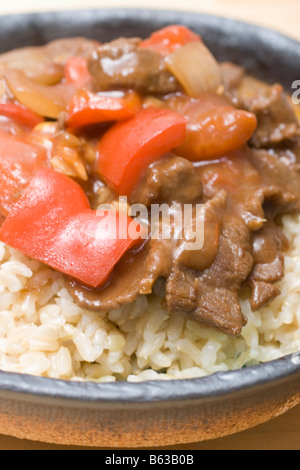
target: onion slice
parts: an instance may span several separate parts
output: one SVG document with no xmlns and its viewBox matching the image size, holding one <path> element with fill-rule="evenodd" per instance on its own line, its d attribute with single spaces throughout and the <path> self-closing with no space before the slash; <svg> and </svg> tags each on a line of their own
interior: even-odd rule
<svg viewBox="0 0 300 470">
<path fill-rule="evenodd" d="M 203 93 L 215 89 L 222 84 L 222 78 L 221 69 L 219 64 L 205 45 L 201 42 L 198 41 L 189 43 L 168 56 L 165 60 L 166 65 L 169 70 L 177 79 L 181 84 L 189 96 L 197 98 Z"/>
<path fill-rule="evenodd" d="M 45 53 L 44 47 L 30 47 L 28 48 L 20 49 L 3 54 L 0 57 L 0 75 L 5 74 L 6 70 L 11 69 L 20 70 L 24 72 L 29 78 L 38 83 L 46 85 L 52 85 L 58 83 L 62 80 L 64 73 L 64 69 L 62 65 L 54 63 Z"/>
<path fill-rule="evenodd" d="M 44 46 L 34 47 L 28 47 L 14 50 L 0 55 L 0 76 L 5 74 L 8 69 L 21 70 L 31 79 L 37 83 L 45 85 L 54 85 L 60 82 L 64 76 L 64 67 L 67 61 L 73 57 L 88 57 L 92 51 L 96 49 L 100 44 L 94 41 L 78 37 L 80 38 L 61 39 L 53 41 Z"/>
<path fill-rule="evenodd" d="M 23 72 L 16 70 L 8 70 L 5 75 L 8 86 L 16 99 L 27 108 L 39 115 L 48 118 L 57 119 L 61 111 L 65 111 L 75 91 L 74 87 L 68 84 L 60 84 L 53 86 L 47 86 L 35 83 L 26 76 Z"/>
</svg>

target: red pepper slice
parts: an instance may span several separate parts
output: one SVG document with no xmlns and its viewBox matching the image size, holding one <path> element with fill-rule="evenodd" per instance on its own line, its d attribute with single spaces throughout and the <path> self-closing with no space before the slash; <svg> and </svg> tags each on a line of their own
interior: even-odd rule
<svg viewBox="0 0 300 470">
<path fill-rule="evenodd" d="M 0 211 L 3 216 L 7 216 L 15 202 L 16 202 L 36 171 L 42 167 L 47 165 L 47 158 L 45 150 L 41 147 L 39 147 L 3 133 L 0 133 Z"/>
<path fill-rule="evenodd" d="M 98 154 L 97 171 L 116 192 L 121 195 L 130 195 L 135 185 L 139 182 L 148 166 L 156 160 L 184 142 L 186 133 L 186 122 L 183 116 L 175 112 L 164 109 L 151 107 L 143 110 L 130 120 L 124 122 L 118 123 L 108 130 L 101 140 L 98 147 Z"/>
<path fill-rule="evenodd" d="M 65 66 L 65 79 L 68 84 L 72 84 L 76 86 L 76 88 L 81 88 L 85 86 L 90 83 L 92 78 L 89 72 L 88 67 L 87 59 L 83 57 L 71 57 L 67 62 Z"/>
<path fill-rule="evenodd" d="M 86 90 L 82 90 L 75 94 L 71 101 L 69 108 L 69 115 L 67 125 L 74 129 L 90 125 L 104 122 L 117 121 L 127 119 L 135 115 L 142 108 L 142 101 L 138 94 L 134 92 L 129 92 L 122 97 L 113 96 L 106 93 L 102 94 L 95 94 Z"/>
<path fill-rule="evenodd" d="M 172 25 L 155 32 L 147 39 L 143 41 L 140 45 L 140 47 L 152 50 L 162 55 L 166 56 L 172 53 L 186 44 L 190 42 L 201 41 L 201 37 L 186 27 L 179 25 Z"/>
<path fill-rule="evenodd" d="M 98 287 L 106 281 L 114 267 L 125 253 L 129 249 L 139 241 L 130 234 L 139 232 L 139 226 L 136 222 L 125 215 L 111 211 L 102 211 L 98 213 L 90 209 L 89 202 L 81 187 L 69 177 L 49 169 L 42 169 L 35 175 L 19 200 L 15 205 L 0 230 L 0 240 L 30 257 L 38 260 L 63 273 L 73 277 L 91 287 Z"/>
<path fill-rule="evenodd" d="M 0 116 L 4 116 L 13 119 L 19 123 L 29 128 L 33 128 L 44 121 L 42 117 L 27 109 L 17 104 L 13 103 L 6 103 L 4 104 L 0 104 Z"/>
</svg>

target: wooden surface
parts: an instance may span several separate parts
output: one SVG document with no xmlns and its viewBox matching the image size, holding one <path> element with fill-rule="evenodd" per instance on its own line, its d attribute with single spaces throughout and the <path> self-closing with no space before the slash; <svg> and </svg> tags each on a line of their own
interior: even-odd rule
<svg viewBox="0 0 300 470">
<path fill-rule="evenodd" d="M 96 7 L 132 7 L 175 10 L 197 11 L 219 15 L 233 17 L 255 23 L 271 27 L 286 33 L 300 38 L 300 4 L 299 0 L 188 0 L 184 1 L 180 0 L 26 0 L 11 0 L 6 2 L 1 0 L 0 5 L 0 14 L 41 11 Z"/>
<path fill-rule="evenodd" d="M 1 1 L 0 8 L 0 14 L 41 11 L 76 8 L 101 7 L 135 7 L 186 10 L 197 11 L 235 18 L 271 27 L 294 37 L 300 39 L 300 0 L 187 0 L 183 2 L 179 0 L 52 0 L 10 0 L 10 2 Z M 177 446 L 169 449 L 186 450 L 300 450 L 300 406 L 268 423 L 251 430 L 229 437 L 205 443 L 193 444 Z M 10 437 L 0 436 L 0 450 L 68 450 L 72 448 L 19 440 Z"/>
<path fill-rule="evenodd" d="M 181 451 L 179 450 L 300 450 L 300 406 L 284 415 L 256 428 L 235 435 L 220 439 L 202 443 L 182 445 L 171 447 L 159 448 L 161 449 Z M 3 450 L 89 450 L 85 448 L 71 447 L 45 444 L 36 442 L 24 441 L 9 437 L 4 436 L 0 436 L 0 451 Z M 98 449 L 102 451 L 108 449 Z"/>
</svg>

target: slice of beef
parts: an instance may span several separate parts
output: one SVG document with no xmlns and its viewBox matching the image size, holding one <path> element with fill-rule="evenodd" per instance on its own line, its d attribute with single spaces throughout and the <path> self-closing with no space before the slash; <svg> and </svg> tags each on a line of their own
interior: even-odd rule
<svg viewBox="0 0 300 470">
<path fill-rule="evenodd" d="M 251 243 L 249 231 L 243 219 L 228 215 L 224 219 L 223 231 L 220 236 L 218 253 L 214 262 L 207 270 L 200 272 L 178 265 L 174 269 L 166 284 L 166 299 L 167 307 L 170 312 L 177 311 L 186 312 L 204 326 L 217 329 L 227 334 L 237 336 L 241 334 L 242 327 L 246 324 L 246 320 L 242 314 L 238 295 L 240 288 L 251 272 L 253 265 L 253 258 L 251 252 Z"/>
<path fill-rule="evenodd" d="M 252 295 L 251 293 L 250 303 L 252 311 L 256 311 L 268 304 L 276 298 L 280 294 L 280 290 L 274 285 L 270 283 L 258 281 L 251 281 L 250 285 L 252 289 Z"/>
<path fill-rule="evenodd" d="M 293 108 L 288 98 L 281 85 L 276 84 L 272 86 L 248 76 L 246 76 L 231 95 L 237 107 L 241 107 L 256 114 L 258 121 L 258 127 L 251 141 L 252 145 L 257 148 L 268 148 L 286 141 L 292 140 L 300 135 L 300 127 Z"/>
<path fill-rule="evenodd" d="M 299 176 L 300 172 L 300 138 L 296 138 L 293 142 L 285 142 L 269 150 L 269 151 L 279 158 L 282 162 L 289 166 L 294 173 Z"/>
<path fill-rule="evenodd" d="M 276 215 L 288 212 L 300 212 L 300 175 L 296 173 L 293 169 L 274 154 L 265 150 L 253 150 L 249 157 L 252 164 L 259 173 L 263 183 L 260 189 L 264 197 L 264 210 L 267 218 L 274 218 Z"/>
<path fill-rule="evenodd" d="M 265 222 L 265 214 L 263 206 L 265 198 L 265 185 L 262 181 L 260 174 L 254 167 L 251 161 L 252 151 L 244 149 L 231 157 L 225 157 L 215 163 L 199 166 L 198 171 L 203 180 L 203 189 L 204 197 L 212 198 L 218 192 L 222 189 L 226 189 L 228 196 L 228 206 L 233 214 L 243 218 L 251 232 L 259 230 Z"/>
<path fill-rule="evenodd" d="M 281 92 L 282 93 L 277 92 L 270 102 L 269 106 L 266 108 L 256 112 L 256 114 L 258 121 L 258 127 L 251 141 L 252 145 L 257 148 L 268 148 L 283 142 L 292 140 L 299 136 L 300 136 L 300 128 L 297 119 L 285 93 Z"/>
<path fill-rule="evenodd" d="M 252 287 L 252 294 L 250 302 L 253 310 L 257 310 L 275 298 L 281 292 L 274 284 L 282 279 L 284 275 L 284 260 L 283 251 L 287 246 L 287 241 L 280 228 L 276 226 L 274 222 L 268 221 L 262 229 L 253 235 L 252 241 L 254 261 L 254 266 L 248 280 L 249 285 Z"/>
<path fill-rule="evenodd" d="M 262 229 L 253 235 L 253 239 L 252 241 L 254 261 L 255 264 L 249 280 L 265 282 L 275 282 L 281 280 L 284 274 L 284 257 L 282 252 L 283 246 L 286 242 L 280 229 L 272 221 L 268 221 Z"/>
<path fill-rule="evenodd" d="M 223 190 L 217 193 L 212 199 L 203 204 L 198 206 L 198 210 L 195 210 L 191 221 L 187 220 L 187 226 L 179 246 L 176 251 L 176 256 L 175 263 L 192 269 L 198 271 L 204 271 L 210 267 L 216 258 L 219 248 L 219 237 L 223 213 L 226 209 L 227 199 L 227 192 Z M 197 240 L 195 235 L 197 232 Z"/>
<path fill-rule="evenodd" d="M 177 265 L 182 265 L 181 275 L 190 277 L 191 282 L 195 282 L 195 276 L 191 276 L 192 270 L 184 266 L 180 257 L 185 251 L 181 247 L 185 244 L 185 240 L 179 240 L 172 238 L 168 240 L 151 238 L 138 252 L 130 252 L 125 255 L 116 267 L 106 286 L 100 289 L 90 289 L 73 280 L 67 280 L 67 287 L 69 292 L 78 304 L 87 309 L 98 311 L 107 311 L 118 308 L 123 305 L 133 301 L 140 295 L 151 294 L 154 283 L 161 277 L 172 280 L 177 272 Z M 217 253 L 217 245 L 215 239 L 211 237 L 210 230 L 211 224 L 207 225 L 207 241 L 199 252 L 191 252 L 194 259 L 199 258 L 199 266 L 207 267 L 212 264 Z M 216 212 L 218 207 L 218 217 L 222 216 L 220 212 L 226 201 L 226 192 L 221 192 L 215 199 L 206 203 L 207 213 L 211 218 L 216 217 Z M 189 297 L 183 286 L 181 290 L 177 289 L 172 295 L 173 302 L 176 296 L 184 307 L 183 297 Z"/>
<path fill-rule="evenodd" d="M 176 79 L 166 68 L 164 58 L 159 54 L 153 51 L 138 47 L 142 40 L 135 38 L 129 39 L 121 38 L 109 43 L 105 44 L 99 47 L 89 58 L 89 70 L 94 79 L 94 83 L 98 91 L 117 88 L 134 89 L 146 93 L 166 94 L 180 90 L 180 86 Z"/>
<path fill-rule="evenodd" d="M 248 277 L 253 267 L 253 260 L 250 233 L 244 220 L 238 217 L 228 214 L 223 218 L 223 230 L 219 242 L 219 250 L 215 261 L 211 267 L 200 275 L 197 279 L 197 297 L 198 305 L 193 317 L 203 322 L 228 334 L 235 335 L 241 335 L 242 327 L 247 323 L 241 311 L 238 294 L 243 284 Z"/>
<path fill-rule="evenodd" d="M 171 274 L 173 257 L 171 241 L 166 240 L 148 240 L 137 252 L 131 251 L 125 254 L 114 270 L 106 285 L 99 289 L 90 289 L 75 280 L 70 279 L 66 281 L 66 285 L 70 294 L 76 302 L 83 308 L 94 311 L 102 311 L 104 312 L 116 309 L 124 305 L 135 301 L 139 295 L 151 294 L 155 283 L 161 276 L 166 278 Z"/>
<path fill-rule="evenodd" d="M 242 67 L 237 65 L 230 62 L 224 62 L 220 64 L 220 65 L 223 82 L 226 91 L 231 91 L 232 89 L 236 89 L 241 83 L 245 75 L 245 69 Z"/>
<path fill-rule="evenodd" d="M 138 253 L 128 253 L 116 267 L 110 280 L 104 288 L 92 291 L 72 281 L 68 282 L 69 292 L 82 307 L 93 310 L 108 311 L 133 301 L 141 294 L 151 294 L 155 282 L 161 277 L 166 278 L 166 308 L 170 313 L 180 312 L 196 320 L 205 327 L 214 328 L 227 334 L 239 336 L 246 321 L 241 310 L 239 299 L 239 291 L 246 283 L 252 288 L 251 306 L 255 311 L 279 294 L 276 283 L 284 274 L 283 251 L 286 247 L 286 242 L 277 226 L 272 221 L 278 214 L 300 210 L 300 186 L 299 177 L 292 168 L 273 152 L 262 150 L 249 150 L 221 160 L 196 167 L 184 159 L 170 155 L 155 164 L 149 169 L 141 186 L 135 194 L 136 202 L 142 202 L 148 206 L 153 202 L 178 204 L 181 208 L 187 201 L 193 208 L 191 224 L 193 228 L 198 220 L 204 221 L 204 243 L 192 250 L 189 244 L 190 240 L 185 231 L 183 239 L 175 238 L 176 226 L 171 226 L 171 239 L 155 239 L 154 235 Z M 204 206 L 198 211 L 194 209 L 202 201 Z"/>
<path fill-rule="evenodd" d="M 255 232 L 261 229 L 267 221 L 268 219 L 272 219 L 281 214 L 294 211 L 298 202 L 296 196 L 291 192 L 286 190 L 286 188 L 277 186 L 269 186 L 265 185 L 257 188 L 250 196 L 249 199 L 244 201 L 240 206 L 240 214 L 246 222 L 250 231 Z"/>
<path fill-rule="evenodd" d="M 186 241 L 182 240 L 181 245 L 176 258 L 173 257 L 171 273 L 167 279 L 166 288 L 166 304 L 167 308 L 170 313 L 178 311 L 193 315 L 197 308 L 197 277 L 200 271 L 210 267 L 213 263 L 216 257 L 219 246 L 219 237 L 215 244 L 215 233 L 212 238 L 211 228 L 213 224 L 204 224 L 204 242 L 203 247 L 196 251 L 187 250 Z M 204 208 L 204 214 L 207 221 L 214 221 L 219 226 L 222 216 L 222 212 L 225 208 L 227 199 L 227 195 L 225 191 L 221 191 L 214 197 L 205 203 Z"/>
<path fill-rule="evenodd" d="M 77 304 L 85 309 L 95 311 L 108 311 L 116 309 L 123 305 L 135 301 L 140 292 L 140 280 L 144 274 L 144 264 L 148 256 L 150 246 L 146 245 L 137 252 L 128 252 L 118 264 L 111 276 L 106 285 L 100 289 L 91 289 L 74 280 L 70 279 L 66 279 L 66 286 L 70 294 Z"/>
<path fill-rule="evenodd" d="M 203 327 L 213 328 L 228 335 L 235 336 L 241 336 L 242 328 L 248 323 L 242 313 L 238 293 L 226 288 L 216 288 L 207 292 L 203 292 L 199 300 L 197 310 L 193 313 L 193 318 L 201 323 Z"/>
<path fill-rule="evenodd" d="M 215 258 L 210 265 L 201 271 L 184 265 L 180 256 L 173 266 L 173 270 L 166 283 L 166 304 L 169 312 L 181 311 L 191 316 L 204 326 L 217 329 L 230 335 L 240 335 L 242 327 L 246 324 L 246 320 L 242 314 L 238 294 L 241 287 L 251 272 L 253 265 L 252 251 L 250 233 L 244 220 L 240 217 L 232 215 L 226 212 L 225 207 L 224 192 L 221 192 L 214 200 L 207 202 L 216 213 L 217 209 L 222 216 L 223 224 L 219 238 L 218 248 Z"/>
<path fill-rule="evenodd" d="M 168 278 L 172 270 L 172 266 L 174 254 L 173 252 L 175 244 L 172 240 L 155 239 L 151 239 L 149 243 L 149 252 L 147 257 L 144 263 L 144 270 L 139 282 L 140 286 L 140 294 L 151 294 L 153 286 L 156 281 L 160 277 Z"/>
<path fill-rule="evenodd" d="M 168 155 L 162 160 L 155 163 L 148 169 L 144 178 L 131 197 L 130 203 L 137 203 L 142 204 L 148 207 L 153 203 L 162 202 L 169 203 L 174 201 L 182 203 L 194 203 L 202 198 L 202 181 L 201 177 L 191 162 L 183 158 L 172 155 Z"/>
<path fill-rule="evenodd" d="M 171 275 L 168 277 L 166 285 L 166 306 L 169 313 L 178 312 L 182 312 L 188 316 L 193 315 L 197 307 L 197 299 L 196 276 L 196 271 L 189 268 L 176 265 L 173 269 Z"/>
</svg>

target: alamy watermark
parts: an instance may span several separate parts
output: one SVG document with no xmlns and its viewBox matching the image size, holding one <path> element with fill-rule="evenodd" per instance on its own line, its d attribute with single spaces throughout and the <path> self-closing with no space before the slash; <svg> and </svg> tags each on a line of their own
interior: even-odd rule
<svg viewBox="0 0 300 470">
<path fill-rule="evenodd" d="M 292 95 L 292 100 L 293 104 L 298 105 L 300 105 L 300 80 L 297 80 L 292 83 L 292 89 L 295 90 Z"/>
<path fill-rule="evenodd" d="M 200 250 L 204 247 L 205 217 L 205 208 L 204 204 L 185 204 L 173 203 L 172 205 L 164 204 L 152 204 L 150 208 L 141 204 L 127 205 L 127 197 L 120 197 L 118 205 L 103 204 L 98 207 L 97 214 L 99 217 L 99 222 L 97 227 L 99 234 L 107 232 L 108 219 L 105 218 L 105 214 L 109 214 L 109 230 L 110 236 L 120 239 L 125 239 L 129 236 L 133 239 L 139 239 L 146 240 L 151 237 L 152 240 L 165 240 L 182 241 L 185 250 L 194 251 Z M 124 225 L 124 218 L 117 217 L 118 211 L 117 207 L 126 207 L 125 213 L 133 219 Z M 112 212 L 117 215 L 112 218 Z"/>
</svg>

